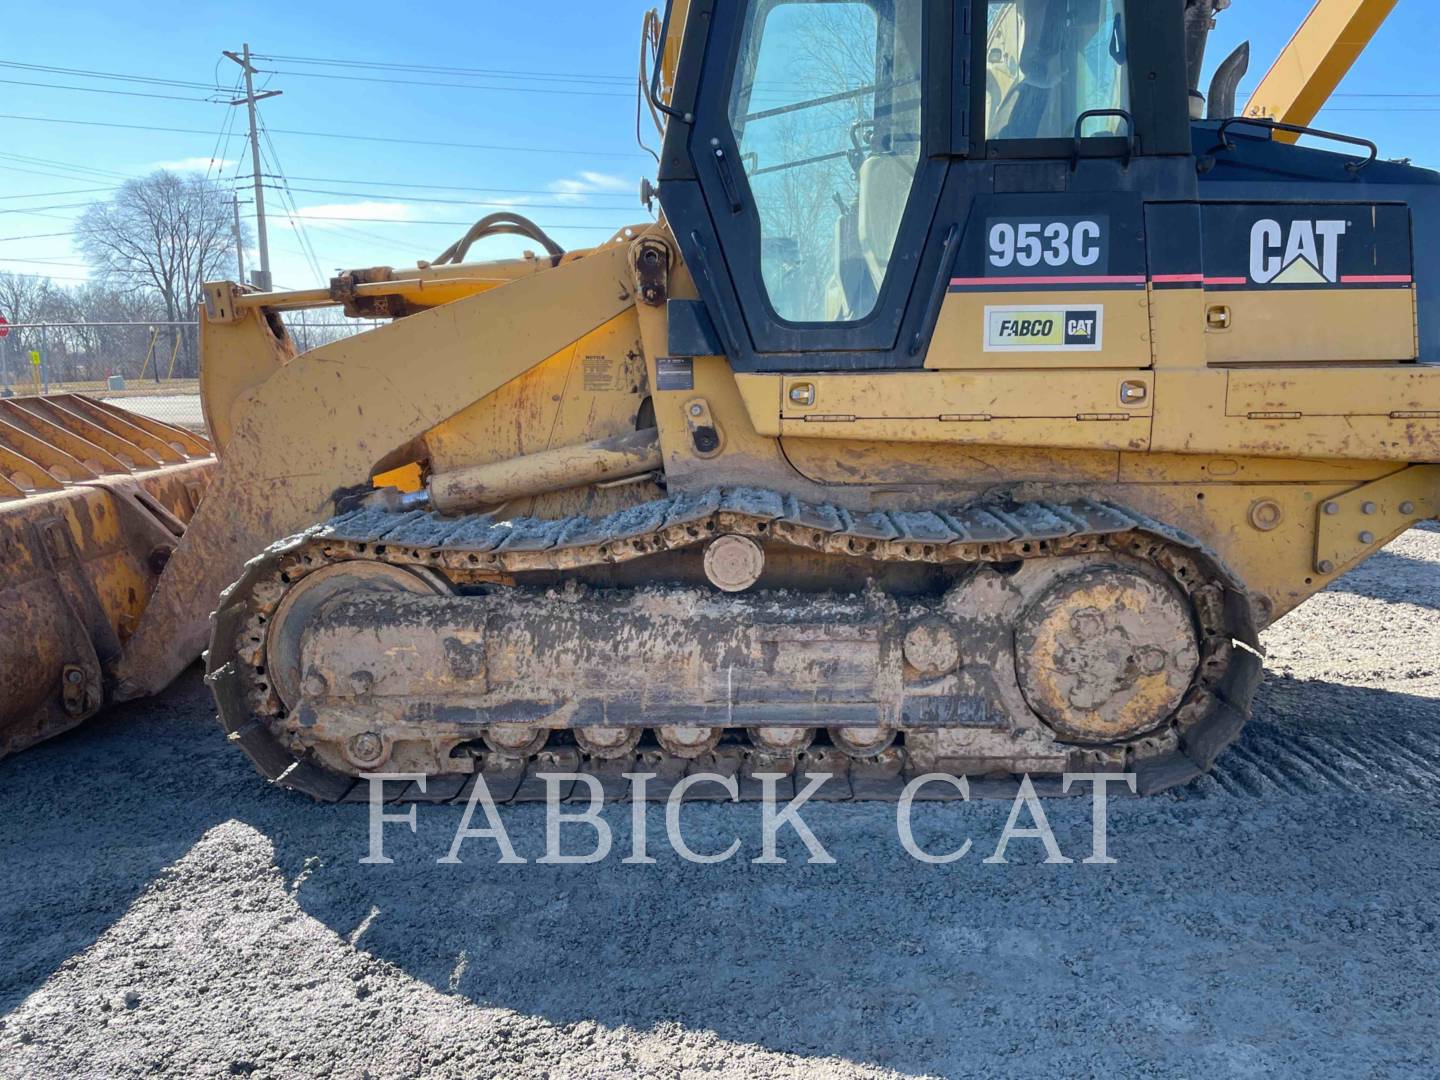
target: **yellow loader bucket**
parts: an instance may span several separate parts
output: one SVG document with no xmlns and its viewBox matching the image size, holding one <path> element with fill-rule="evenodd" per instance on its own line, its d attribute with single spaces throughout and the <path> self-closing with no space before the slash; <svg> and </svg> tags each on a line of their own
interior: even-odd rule
<svg viewBox="0 0 1440 1080">
<path fill-rule="evenodd" d="M 208 441 L 193 433 L 78 394 L 0 399 L 0 758 L 78 725 L 103 705 L 105 676 L 140 617 L 160 575 L 210 481 L 216 462 Z"/>
</svg>

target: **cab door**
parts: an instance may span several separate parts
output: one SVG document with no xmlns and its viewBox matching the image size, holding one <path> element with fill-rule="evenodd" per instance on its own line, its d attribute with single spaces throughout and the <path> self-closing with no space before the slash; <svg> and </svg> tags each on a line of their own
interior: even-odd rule
<svg viewBox="0 0 1440 1080">
<path fill-rule="evenodd" d="M 1137 0 L 988 0 L 983 6 L 984 91 L 977 128 L 985 153 L 955 166 L 957 173 L 970 174 L 974 196 L 962 246 L 926 365 L 936 369 L 1149 368 L 1152 362 L 1144 206 L 1147 199 L 1168 194 L 1173 163 L 1155 152 L 1182 116 L 1183 99 L 1175 92 L 1168 117 L 1151 107 L 1152 71 L 1178 40 L 1177 26 L 1145 10 Z M 1188 137 L 1182 128 L 1180 147 L 1188 163 Z"/>
<path fill-rule="evenodd" d="M 687 176 L 661 174 L 661 199 L 696 275 L 717 333 L 737 370 L 839 370 L 919 364 L 918 352 L 900 346 L 907 332 L 913 339 L 925 298 L 917 298 L 941 272 L 942 247 L 930 235 L 951 152 L 950 103 L 956 79 L 954 42 L 968 21 L 962 6 L 958 31 L 954 3 L 934 0 L 738 0 L 708 7 L 709 32 L 688 140 Z"/>
</svg>

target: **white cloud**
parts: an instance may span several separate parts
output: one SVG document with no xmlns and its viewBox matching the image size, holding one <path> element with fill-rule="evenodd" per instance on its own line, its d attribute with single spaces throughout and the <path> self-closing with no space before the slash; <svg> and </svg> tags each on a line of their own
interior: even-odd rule
<svg viewBox="0 0 1440 1080">
<path fill-rule="evenodd" d="M 553 192 L 564 202 L 584 203 L 587 196 L 593 194 L 630 194 L 638 191 L 638 181 L 609 174 L 591 171 L 583 171 L 575 177 L 554 181 L 547 185 L 549 190 Z"/>
<path fill-rule="evenodd" d="M 483 208 L 488 207 L 523 207 L 535 205 L 535 199 L 531 197 L 504 196 L 500 197 L 489 198 L 478 204 Z"/>
<path fill-rule="evenodd" d="M 236 160 L 223 158 L 188 157 L 181 159 L 155 162 L 151 164 L 150 168 L 158 170 L 167 170 L 177 172 L 219 172 L 237 164 Z"/>
<path fill-rule="evenodd" d="M 371 222 L 384 223 L 397 220 L 408 222 L 421 220 L 417 215 L 413 206 L 407 203 L 375 201 L 362 201 L 351 203 L 323 204 L 300 208 L 294 216 L 310 228 L 323 229 L 350 222 L 358 223 Z M 271 226 L 289 227 L 289 214 L 282 206 L 267 206 L 267 220 Z"/>
</svg>

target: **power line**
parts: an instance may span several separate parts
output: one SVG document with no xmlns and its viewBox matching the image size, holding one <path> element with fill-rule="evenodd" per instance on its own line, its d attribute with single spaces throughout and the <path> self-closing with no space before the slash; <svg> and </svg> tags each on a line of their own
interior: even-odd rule
<svg viewBox="0 0 1440 1080">
<path fill-rule="evenodd" d="M 237 114 L 233 108 L 229 108 L 225 112 L 220 131 L 207 166 L 206 178 L 209 179 L 217 161 L 223 162 L 228 151 L 235 120 Z M 237 76 L 231 93 L 232 97 L 238 93 L 241 77 Z M 222 140 L 224 144 L 223 152 L 221 146 Z"/>
<path fill-rule="evenodd" d="M 57 89 L 104 94 L 114 96 L 125 96 L 199 103 L 214 103 L 215 99 L 121 90 L 105 87 L 92 87 L 36 82 L 24 80 L 0 79 L 0 84 L 19 85 L 38 88 Z"/>
<path fill-rule="evenodd" d="M 544 209 L 586 211 L 608 211 L 612 213 L 627 207 L 613 206 L 599 206 L 570 203 L 514 202 L 436 198 L 423 196 L 406 196 L 406 202 L 466 206 L 491 207 L 518 209 Z M 331 190 L 301 187 L 290 187 L 289 191 L 302 193 L 367 198 L 390 199 L 394 197 L 392 193 Z"/>
<path fill-rule="evenodd" d="M 74 224 L 74 218 L 61 215 L 44 213 L 32 213 L 29 215 L 57 221 L 64 222 L 68 224 Z"/>
<path fill-rule="evenodd" d="M 16 271 L 0 271 L 2 273 L 14 277 L 26 278 L 49 281 L 60 281 L 88 283 L 93 279 L 88 278 L 47 273 L 27 273 Z"/>
<path fill-rule="evenodd" d="M 276 150 L 268 132 L 262 124 L 261 128 L 269 154 L 269 159 L 280 176 L 282 200 L 289 210 L 287 216 L 317 281 L 323 282 L 327 279 L 321 268 L 313 246 L 302 224 L 297 222 L 298 210 Z"/>
<path fill-rule="evenodd" d="M 404 238 L 397 236 L 386 237 L 351 227 L 337 224 L 328 224 L 327 231 L 346 234 L 350 237 L 358 237 L 372 244 L 376 243 L 388 246 L 400 246 L 404 245 Z"/>
<path fill-rule="evenodd" d="M 370 223 L 403 224 L 413 226 L 451 226 L 468 227 L 475 224 L 474 220 L 455 221 L 402 218 L 384 218 L 372 217 L 358 218 L 311 214 L 300 211 L 300 216 L 309 221 L 326 221 Z M 620 232 L 620 228 L 604 225 L 548 224 L 539 226 L 547 231 L 574 230 L 595 230 L 613 233 Z M 248 214 L 247 217 L 254 218 L 255 214 Z"/>
<path fill-rule="evenodd" d="M 12 241 L 45 238 L 66 237 L 74 235 L 73 231 L 66 231 L 47 234 L 31 234 L 23 236 L 5 237 L 0 237 L 0 242 L 8 242 Z"/>
<path fill-rule="evenodd" d="M 0 262 L 16 262 L 31 263 L 41 265 L 51 265 L 84 269 L 89 269 L 88 264 L 65 261 L 50 260 L 48 259 L 8 256 L 0 258 Z"/>
<path fill-rule="evenodd" d="M 51 198 L 64 195 L 103 192 L 113 190 L 107 186 L 102 188 L 73 189 L 62 191 L 54 191 L 42 193 L 16 194 L 0 196 L 0 200 L 5 200 L 46 197 Z"/>
<path fill-rule="evenodd" d="M 92 177 L 86 177 L 43 170 L 31 169 L 0 163 L 0 170 L 54 178 L 72 182 L 84 179 L 95 179 Z"/>
<path fill-rule="evenodd" d="M 630 98 L 634 92 L 628 93 L 596 89 L 571 89 L 534 86 L 500 86 L 426 80 L 400 79 L 376 76 L 345 75 L 323 72 L 308 72 L 289 69 L 261 69 L 273 74 L 278 74 L 290 78 L 299 77 L 383 84 L 432 87 L 486 91 L 592 97 L 613 97 Z"/>
<path fill-rule="evenodd" d="M 519 146 L 410 139 L 368 135 L 276 128 L 271 131 L 275 134 L 392 144 L 480 150 L 494 152 L 531 153 L 587 157 L 629 158 L 639 156 L 639 151 L 596 151 L 534 146 Z M 150 125 L 44 117 L 0 113 L 0 118 L 19 121 L 199 135 L 209 136 L 212 132 L 208 130 Z"/>
<path fill-rule="evenodd" d="M 266 61 L 367 69 L 424 72 L 440 74 L 523 79 L 578 82 L 588 81 L 631 85 L 634 81 L 634 75 L 612 75 L 595 73 L 586 75 L 567 73 L 526 70 L 470 68 L 390 62 L 364 61 L 345 58 L 326 58 L 271 54 L 253 54 L 256 59 Z"/>
<path fill-rule="evenodd" d="M 52 159 L 22 155 L 6 152 L 0 152 L 0 158 L 56 168 L 60 168 L 75 172 L 93 174 L 94 179 L 106 179 L 111 178 L 125 180 L 133 178 L 128 174 L 122 173 L 86 165 L 64 162 Z"/>
<path fill-rule="evenodd" d="M 81 203 L 59 204 L 49 204 L 36 207 L 20 208 L 0 209 L 0 214 L 27 214 L 37 211 L 81 208 L 88 207 L 92 203 L 82 202 Z"/>
<path fill-rule="evenodd" d="M 217 85 L 162 77 L 100 71 L 93 69 L 71 68 L 0 60 L 0 67 L 11 68 L 63 75 L 128 82 L 196 89 L 224 93 L 224 88 Z"/>
<path fill-rule="evenodd" d="M 551 189 L 521 189 L 490 187 L 473 187 L 455 184 L 423 184 L 377 180 L 379 179 L 291 176 L 293 181 L 350 184 L 357 184 L 374 187 L 427 190 L 465 191 L 494 194 L 520 194 L 543 195 L 571 194 L 570 192 L 558 192 Z M 624 199 L 630 201 L 634 197 L 617 192 L 581 191 L 573 194 L 596 197 Z"/>
</svg>

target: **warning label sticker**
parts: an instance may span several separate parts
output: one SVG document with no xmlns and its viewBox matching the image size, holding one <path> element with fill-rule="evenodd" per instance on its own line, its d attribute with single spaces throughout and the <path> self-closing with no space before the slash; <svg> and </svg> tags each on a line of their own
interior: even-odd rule
<svg viewBox="0 0 1440 1080">
<path fill-rule="evenodd" d="M 1031 352 L 1054 351 L 1096 352 L 1103 348 L 1103 307 L 1059 308 L 1040 306 L 986 307 L 984 350 L 988 352 Z"/>
<path fill-rule="evenodd" d="M 688 357 L 680 358 L 659 357 L 656 361 L 656 391 L 690 391 L 694 389 L 693 359 Z"/>
</svg>

